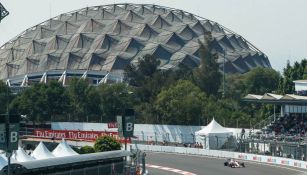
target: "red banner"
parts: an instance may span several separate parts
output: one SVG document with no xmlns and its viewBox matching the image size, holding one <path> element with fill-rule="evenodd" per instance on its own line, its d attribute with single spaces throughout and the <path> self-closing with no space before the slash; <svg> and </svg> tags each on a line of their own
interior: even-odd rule
<svg viewBox="0 0 307 175">
<path fill-rule="evenodd" d="M 62 139 L 62 138 L 74 140 L 78 140 L 95 141 L 98 137 L 105 136 L 105 135 L 110 136 L 123 143 L 125 142 L 124 138 L 122 138 L 118 136 L 118 132 L 98 131 L 87 131 L 67 130 L 51 130 L 38 129 L 34 130 L 34 136 L 43 138 L 47 138 Z M 131 139 L 127 139 L 127 143 L 131 143 Z"/>
<path fill-rule="evenodd" d="M 112 122 L 107 124 L 108 126 L 108 128 L 118 128 L 117 123 L 118 122 Z"/>
</svg>

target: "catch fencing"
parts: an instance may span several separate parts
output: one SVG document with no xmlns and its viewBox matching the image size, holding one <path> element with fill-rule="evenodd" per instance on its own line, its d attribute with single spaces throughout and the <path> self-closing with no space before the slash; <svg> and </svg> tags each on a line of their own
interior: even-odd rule
<svg viewBox="0 0 307 175">
<path fill-rule="evenodd" d="M 171 146 L 148 145 L 135 144 L 131 144 L 131 149 L 138 149 L 144 151 L 161 152 L 170 153 L 174 153 L 190 155 L 208 156 L 212 157 L 225 158 L 231 158 L 262 163 L 269 164 L 284 166 L 288 166 L 298 168 L 300 168 L 307 172 L 307 162 L 305 161 L 291 159 L 287 158 L 270 156 L 260 155 L 245 153 L 234 152 L 215 150 L 208 150 L 196 148 L 177 147 Z"/>
</svg>

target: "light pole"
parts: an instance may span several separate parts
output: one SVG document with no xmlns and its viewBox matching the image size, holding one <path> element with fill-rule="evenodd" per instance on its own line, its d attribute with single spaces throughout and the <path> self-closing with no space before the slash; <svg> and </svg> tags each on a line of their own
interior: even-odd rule
<svg viewBox="0 0 307 175">
<path fill-rule="evenodd" d="M 219 149 L 218 136 L 215 136 L 216 138 L 217 143 L 216 141 L 217 145 L 216 143 L 217 146 L 216 149 L 218 150 Z"/>
<path fill-rule="evenodd" d="M 225 98 L 225 61 L 226 57 L 225 59 L 226 52 L 226 49 L 223 48 L 223 88 L 222 97 Z"/>
<path fill-rule="evenodd" d="M 8 175 L 10 175 L 10 171 L 11 157 L 11 153 L 12 152 L 8 151 L 9 142 L 8 137 L 9 139 L 8 135 L 10 131 L 9 130 L 9 88 L 7 85 L 6 90 L 6 95 L 7 99 L 6 100 L 7 105 L 6 114 L 7 112 L 6 119 L 6 125 L 5 123 L 6 127 L 6 154 L 8 161 Z"/>
<path fill-rule="evenodd" d="M 195 141 L 195 137 L 193 133 L 191 133 L 192 137 L 193 142 L 192 140 L 193 144 L 196 142 Z"/>
</svg>

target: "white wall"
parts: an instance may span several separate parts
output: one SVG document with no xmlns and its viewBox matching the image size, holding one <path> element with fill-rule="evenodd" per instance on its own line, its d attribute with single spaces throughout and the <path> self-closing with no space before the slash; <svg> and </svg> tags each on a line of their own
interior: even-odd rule
<svg viewBox="0 0 307 175">
<path fill-rule="evenodd" d="M 284 112 L 287 113 L 307 113 L 307 106 L 303 106 L 289 105 L 285 105 L 285 107 Z"/>
<path fill-rule="evenodd" d="M 134 135 L 138 138 L 135 140 L 144 141 L 151 141 L 155 142 L 156 141 L 161 142 L 165 140 L 169 142 L 188 143 L 193 143 L 196 139 L 194 135 L 195 132 L 200 130 L 205 126 L 194 126 L 172 125 L 165 125 L 143 124 L 135 124 L 134 129 Z M 51 126 L 53 130 L 71 130 L 92 131 L 90 130 L 97 131 L 117 131 L 117 128 L 113 128 L 109 129 L 106 123 L 90 123 L 68 122 L 51 122 Z M 237 128 L 226 128 L 233 132 L 233 136 L 240 136 L 241 130 L 243 129 Z M 250 129 L 245 129 L 245 133 L 248 135 Z"/>
<path fill-rule="evenodd" d="M 307 83 L 301 83 L 295 82 L 295 90 L 298 91 L 307 90 Z"/>
</svg>

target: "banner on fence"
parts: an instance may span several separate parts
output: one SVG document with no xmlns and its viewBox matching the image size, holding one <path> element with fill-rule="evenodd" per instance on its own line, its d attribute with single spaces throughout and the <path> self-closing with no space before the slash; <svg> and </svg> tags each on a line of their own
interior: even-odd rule
<svg viewBox="0 0 307 175">
<path fill-rule="evenodd" d="M 125 139 L 120 137 L 119 138 L 118 132 L 100 131 L 86 131 L 66 130 L 49 130 L 41 129 L 38 129 L 34 130 L 34 136 L 42 138 L 47 138 L 60 139 L 64 138 L 65 139 L 78 140 L 95 141 L 98 137 L 105 136 L 110 136 L 123 143 L 125 142 Z M 131 140 L 127 140 L 128 143 L 131 143 Z"/>
<path fill-rule="evenodd" d="M 117 122 L 109 122 L 111 123 L 107 123 L 109 129 L 110 128 L 118 128 Z"/>
</svg>

